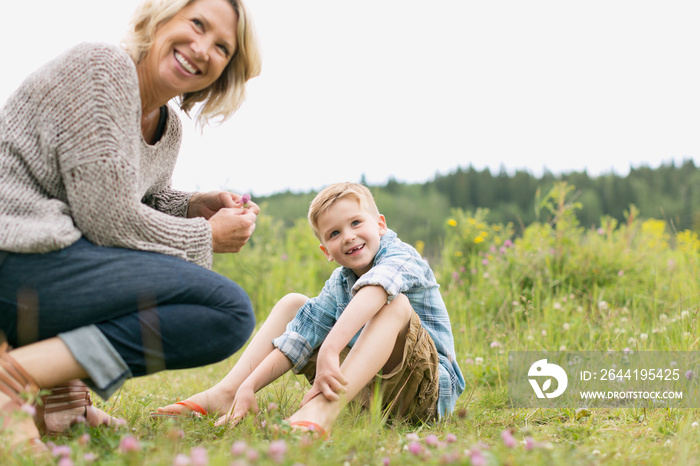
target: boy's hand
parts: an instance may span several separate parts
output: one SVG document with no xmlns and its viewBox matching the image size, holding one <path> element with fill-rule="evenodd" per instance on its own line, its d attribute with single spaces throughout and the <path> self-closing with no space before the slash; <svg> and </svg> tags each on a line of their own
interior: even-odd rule
<svg viewBox="0 0 700 466">
<path fill-rule="evenodd" d="M 339 395 L 346 392 L 347 381 L 340 370 L 339 359 L 339 355 L 332 351 L 325 350 L 322 346 L 318 354 L 316 365 L 316 374 L 312 388 L 307 392 L 300 406 L 304 406 L 308 402 L 319 394 L 323 394 L 324 397 L 330 401 L 339 401 Z"/>
<path fill-rule="evenodd" d="M 237 425 L 241 420 L 243 418 L 250 413 L 257 414 L 259 409 L 255 395 L 255 392 L 251 389 L 241 384 L 237 392 L 231 407 L 226 415 L 219 418 L 214 425 L 221 426 L 226 424 Z"/>
</svg>

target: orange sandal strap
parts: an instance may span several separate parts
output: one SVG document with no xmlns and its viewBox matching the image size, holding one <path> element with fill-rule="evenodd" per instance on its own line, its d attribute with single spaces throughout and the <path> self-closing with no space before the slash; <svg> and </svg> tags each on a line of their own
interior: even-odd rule
<svg viewBox="0 0 700 466">
<path fill-rule="evenodd" d="M 192 401 L 188 400 L 185 400 L 177 402 L 175 404 L 181 405 L 186 407 L 193 411 L 205 416 L 208 414 L 206 410 L 196 403 Z"/>
<path fill-rule="evenodd" d="M 326 431 L 322 426 L 315 422 L 309 421 L 300 420 L 300 421 L 291 422 L 290 425 L 292 427 L 303 427 L 307 429 L 307 431 L 312 433 L 316 435 L 322 439 L 326 439 L 328 435 Z"/>
</svg>

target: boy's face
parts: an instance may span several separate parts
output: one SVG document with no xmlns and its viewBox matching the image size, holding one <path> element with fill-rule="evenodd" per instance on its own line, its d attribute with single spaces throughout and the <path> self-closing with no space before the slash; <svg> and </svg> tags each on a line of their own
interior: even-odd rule
<svg viewBox="0 0 700 466">
<path fill-rule="evenodd" d="M 361 276 L 372 267 L 375 256 L 379 249 L 380 239 L 387 231 L 386 221 L 383 215 L 375 216 L 362 209 L 358 200 L 351 198 L 344 198 L 335 202 L 332 207 L 318 218 L 318 232 L 321 239 L 320 247 L 328 259 L 353 270 L 357 276 Z"/>
</svg>

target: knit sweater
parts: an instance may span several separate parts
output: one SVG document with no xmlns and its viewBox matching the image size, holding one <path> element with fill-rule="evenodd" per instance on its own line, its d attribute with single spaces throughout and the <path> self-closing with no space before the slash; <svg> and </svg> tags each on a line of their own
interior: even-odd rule
<svg viewBox="0 0 700 466">
<path fill-rule="evenodd" d="M 135 63 L 123 49 L 106 44 L 81 44 L 45 65 L 27 78 L 0 110 L 0 251 L 24 253 L 44 253 L 65 248 L 83 236 L 97 245 L 127 248 L 173 255 L 209 268 L 212 260 L 212 237 L 210 224 L 203 218 L 185 219 L 191 194 L 171 189 L 171 179 L 182 137 L 181 122 L 173 110 L 169 108 L 167 125 L 161 141 L 148 146 L 141 134 L 141 103 Z"/>
</svg>

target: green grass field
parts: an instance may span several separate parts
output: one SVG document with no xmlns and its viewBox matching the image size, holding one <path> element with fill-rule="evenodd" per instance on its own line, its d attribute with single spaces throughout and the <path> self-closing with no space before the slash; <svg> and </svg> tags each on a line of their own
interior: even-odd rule
<svg viewBox="0 0 700 466">
<path fill-rule="evenodd" d="M 94 429 L 78 425 L 68 436 L 50 439 L 65 452 L 47 463 L 78 464 L 230 465 L 259 464 L 307 465 L 516 464 L 626 464 L 700 464 L 700 410 L 671 408 L 585 409 L 509 409 L 507 352 L 524 350 L 621 351 L 627 348 L 637 351 L 700 351 L 698 316 L 700 309 L 700 241 L 696 232 L 676 231 L 662 220 L 638 219 L 632 206 L 624 224 L 605 218 L 592 228 L 578 225 L 573 214 L 577 206 L 569 201 L 570 188 L 559 184 L 541 203 L 543 221 L 529 225 L 515 238 L 512 226 L 488 223 L 488 212 L 454 212 L 445 222 L 445 239 L 440 258 L 431 260 L 451 315 L 458 359 L 468 385 L 452 416 L 430 426 L 385 422 L 380 412 L 347 408 L 334 427 L 330 441 L 319 441 L 288 433 L 281 420 L 296 410 L 308 385 L 301 377 L 290 374 L 257 394 L 264 414 L 232 428 L 214 428 L 214 417 L 152 422 L 148 415 L 157 407 L 182 399 L 216 383 L 235 364 L 237 355 L 219 364 L 185 371 L 167 372 L 129 381 L 116 396 L 99 406 L 127 420 L 127 425 L 114 429 Z M 292 291 L 316 295 L 332 269 L 318 250 L 317 242 L 304 222 L 287 229 L 263 214 L 253 240 L 239 255 L 216 258 L 215 269 L 240 283 L 250 293 L 260 324 L 276 300 Z M 17 464 L 34 464 L 30 458 L 14 457 Z"/>
</svg>

